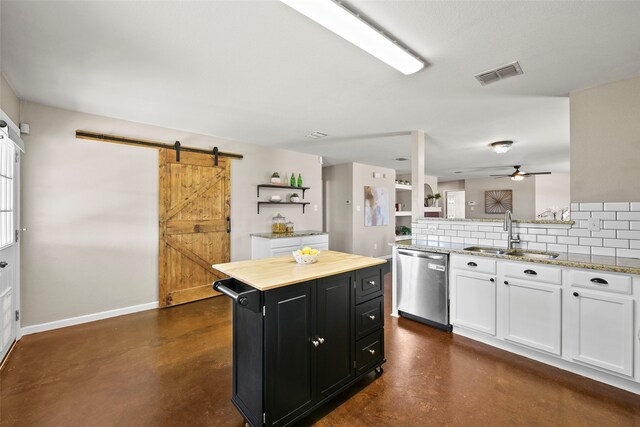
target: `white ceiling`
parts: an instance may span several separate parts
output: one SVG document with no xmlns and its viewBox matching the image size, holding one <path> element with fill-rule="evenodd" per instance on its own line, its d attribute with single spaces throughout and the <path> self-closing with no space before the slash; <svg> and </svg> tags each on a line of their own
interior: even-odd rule
<svg viewBox="0 0 640 427">
<path fill-rule="evenodd" d="M 523 164 L 526 170 L 567 171 L 569 164 L 569 92 L 640 74 L 640 2 L 533 2 L 377 1 L 353 0 L 349 2 L 431 63 L 426 69 L 407 77 L 277 1 L 105 2 L 1 1 L 2 69 L 21 98 L 64 108 L 322 155 L 331 163 L 354 161 L 408 171 L 410 162 L 396 162 L 394 157 L 410 157 L 409 130 L 420 129 L 427 133 L 427 173 L 448 179 L 489 175 L 488 166 Z M 519 59 L 525 74 L 482 88 L 472 75 Z M 504 156 L 493 155 L 486 144 L 501 139 L 514 139 L 514 149 Z M 330 135 L 321 141 L 304 138 L 310 131 L 322 131 Z"/>
</svg>

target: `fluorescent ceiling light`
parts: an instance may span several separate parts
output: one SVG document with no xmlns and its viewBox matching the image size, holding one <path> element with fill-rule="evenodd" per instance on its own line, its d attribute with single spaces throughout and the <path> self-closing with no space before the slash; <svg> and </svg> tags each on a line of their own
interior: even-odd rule
<svg viewBox="0 0 640 427">
<path fill-rule="evenodd" d="M 362 49 L 406 75 L 413 74 L 424 67 L 424 62 L 395 41 L 387 37 L 384 33 L 367 22 L 340 3 L 332 0 L 281 0 L 282 2 Z"/>
</svg>

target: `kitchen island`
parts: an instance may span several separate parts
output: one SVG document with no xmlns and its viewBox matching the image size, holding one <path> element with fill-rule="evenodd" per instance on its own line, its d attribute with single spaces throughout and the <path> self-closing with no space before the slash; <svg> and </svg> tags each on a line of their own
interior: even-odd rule
<svg viewBox="0 0 640 427">
<path fill-rule="evenodd" d="M 386 260 L 330 251 L 321 251 L 317 263 L 308 265 L 297 264 L 291 255 L 213 265 L 215 269 L 231 277 L 214 282 L 214 288 L 233 299 L 233 385 L 232 402 L 251 426 L 275 425 L 282 426 L 293 424 L 315 410 L 372 371 L 381 372 L 384 361 L 383 306 L 383 277 L 387 269 Z"/>
</svg>

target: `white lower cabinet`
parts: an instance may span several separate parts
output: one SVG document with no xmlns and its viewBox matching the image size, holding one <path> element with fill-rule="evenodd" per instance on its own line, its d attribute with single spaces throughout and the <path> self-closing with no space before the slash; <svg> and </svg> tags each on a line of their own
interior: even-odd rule
<svg viewBox="0 0 640 427">
<path fill-rule="evenodd" d="M 561 333 L 562 329 L 561 314 L 561 286 L 556 286 L 511 279 L 503 281 L 502 304 L 501 312 L 503 316 L 504 332 L 504 339 L 533 348 L 557 355 L 561 355 Z"/>
<path fill-rule="evenodd" d="M 513 352 L 617 386 L 640 394 L 640 309 L 637 304 L 640 299 L 640 276 L 585 269 L 575 269 L 529 262 L 520 262 L 497 258 L 452 254 L 450 264 L 450 317 L 455 332 Z"/>
<path fill-rule="evenodd" d="M 568 312 L 569 350 L 571 359 L 589 365 L 627 376 L 633 376 L 634 352 L 634 335 L 633 331 L 634 319 L 634 302 L 633 298 L 626 296 L 613 295 L 602 292 L 587 290 L 575 287 L 570 287 L 572 292 L 568 306 Z"/>
<path fill-rule="evenodd" d="M 488 275 L 457 270 L 452 270 L 452 274 L 450 283 L 451 287 L 451 304 L 450 309 L 451 323 L 457 326 L 461 326 L 492 335 L 496 335 L 496 292 L 495 277 Z"/>
<path fill-rule="evenodd" d="M 258 259 L 287 254 L 291 255 L 291 252 L 306 246 L 314 249 L 323 250 L 328 250 L 328 234 L 316 234 L 312 235 L 304 236 L 268 238 L 269 237 L 252 236 L 251 241 L 252 259 Z"/>
</svg>

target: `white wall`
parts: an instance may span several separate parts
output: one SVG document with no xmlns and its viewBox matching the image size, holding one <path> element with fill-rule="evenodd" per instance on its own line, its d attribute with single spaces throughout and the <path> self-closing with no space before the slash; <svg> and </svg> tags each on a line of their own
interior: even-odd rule
<svg viewBox="0 0 640 427">
<path fill-rule="evenodd" d="M 242 153 L 246 158 L 232 161 L 231 204 L 232 225 L 231 242 L 231 259 L 250 259 L 250 233 L 270 231 L 271 217 L 279 212 L 294 221 L 297 229 L 322 229 L 321 167 L 316 156 L 222 140 L 217 138 L 54 108 L 23 101 L 20 120 L 31 124 L 31 135 L 24 138 L 28 150 L 23 157 L 22 198 L 23 202 L 22 223 L 29 230 L 23 235 L 22 247 L 23 263 L 22 300 L 23 326 L 31 325 L 156 301 L 158 297 L 158 165 L 157 150 L 76 139 L 74 132 L 78 129 L 170 142 L 180 140 L 183 145 L 210 149 L 216 144 L 221 150 Z M 283 206 L 256 214 L 256 184 L 267 182 L 273 171 L 286 172 L 302 172 L 304 184 L 310 186 L 305 199 L 312 203 L 304 216 L 298 206 Z"/>
<path fill-rule="evenodd" d="M 449 191 L 457 191 L 465 189 L 465 180 L 456 180 L 454 181 L 438 182 L 438 187 L 442 197 L 440 205 L 443 207 L 442 216 L 446 218 L 447 216 L 447 212 L 446 193 Z"/>
<path fill-rule="evenodd" d="M 568 209 L 570 205 L 570 175 L 567 173 L 554 173 L 550 175 L 543 175 L 535 176 L 535 196 L 536 216 L 550 208 L 555 207 L 555 210 Z M 557 219 L 560 219 L 560 212 Z"/>
<path fill-rule="evenodd" d="M 640 76 L 632 79 L 612 83 L 571 93 L 570 97 L 571 155 L 571 200 L 575 202 L 636 202 L 639 198 L 638 182 L 640 182 L 640 119 Z"/>
<path fill-rule="evenodd" d="M 325 208 L 325 217 L 324 219 L 325 229 L 329 234 L 329 249 L 349 253 L 353 252 L 353 223 L 351 214 L 353 207 L 353 163 L 329 166 L 322 168 Z M 346 203 L 351 200 L 351 204 Z"/>
<path fill-rule="evenodd" d="M 516 181 L 506 178 L 497 179 L 491 178 L 484 178 L 480 179 L 471 179 L 465 180 L 466 210 L 466 219 L 487 218 L 501 218 L 501 214 L 489 214 L 485 213 L 485 191 L 490 190 L 512 190 L 513 202 L 513 217 L 519 219 L 535 219 L 535 179 L 531 178 L 526 178 L 521 181 Z M 474 201 L 476 206 L 469 206 L 468 203 Z"/>
<path fill-rule="evenodd" d="M 19 125 L 19 100 L 11 87 L 7 81 L 3 73 L 0 72 L 0 109 L 17 125 Z"/>
<path fill-rule="evenodd" d="M 395 170 L 391 169 L 357 163 L 353 163 L 353 194 L 355 209 L 353 209 L 353 253 L 373 257 L 386 256 L 391 254 L 389 243 L 395 241 Z M 386 188 L 389 199 L 389 224 L 384 226 L 364 226 L 364 208 L 365 204 L 364 191 L 364 186 L 382 187 Z M 382 174 L 386 178 L 373 178 L 375 172 Z M 357 206 L 361 206 L 361 211 L 357 210 Z"/>
</svg>

